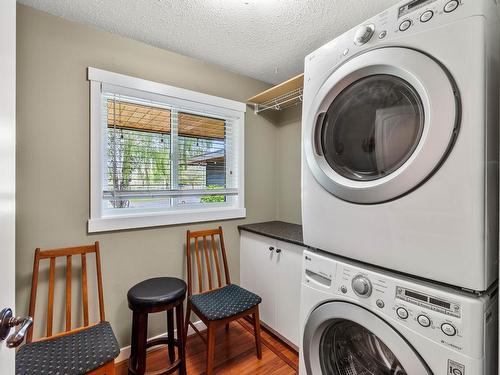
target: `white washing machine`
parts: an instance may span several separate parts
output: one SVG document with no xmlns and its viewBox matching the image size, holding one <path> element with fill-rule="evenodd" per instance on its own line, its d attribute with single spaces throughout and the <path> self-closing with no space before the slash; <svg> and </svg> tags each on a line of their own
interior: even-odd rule
<svg viewBox="0 0 500 375">
<path fill-rule="evenodd" d="M 361 26 L 349 31 L 306 57 L 303 110 L 302 215 L 305 244 L 312 247 L 402 272 L 478 291 L 485 291 L 498 277 L 498 148 L 499 100 L 498 91 L 500 38 L 495 0 L 413 0 L 403 2 L 368 20 Z"/>
<path fill-rule="evenodd" d="M 498 298 L 496 288 L 492 288 L 480 297 L 460 290 L 416 280 L 393 273 L 380 271 L 373 267 L 365 266 L 324 253 L 304 251 L 301 299 L 301 318 L 302 326 L 299 371 L 300 375 L 485 375 L 497 375 L 498 323 Z"/>
</svg>

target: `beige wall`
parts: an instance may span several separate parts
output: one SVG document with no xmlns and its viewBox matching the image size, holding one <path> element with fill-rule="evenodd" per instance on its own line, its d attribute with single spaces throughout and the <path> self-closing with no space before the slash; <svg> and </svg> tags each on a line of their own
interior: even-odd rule
<svg viewBox="0 0 500 375">
<path fill-rule="evenodd" d="M 89 213 L 89 85 L 86 79 L 86 67 L 91 66 L 241 101 L 268 87 L 265 83 L 226 71 L 218 67 L 79 24 L 69 22 L 24 6 L 18 6 L 17 87 L 18 91 L 17 168 L 17 312 L 21 315 L 27 313 L 34 248 L 49 248 L 91 243 L 96 240 L 101 241 L 107 319 L 111 322 L 122 347 L 129 344 L 131 315 L 126 304 L 126 293 L 130 286 L 146 278 L 162 275 L 184 277 L 185 269 L 183 246 L 186 228 L 212 227 L 220 223 L 206 223 L 201 225 L 164 227 L 93 235 L 87 234 L 86 225 Z M 290 138 L 290 144 L 297 146 L 296 125 L 283 124 L 277 128 L 266 116 L 257 116 L 249 109 L 246 115 L 245 133 L 246 155 L 246 197 L 247 219 L 222 222 L 225 231 L 230 267 L 234 281 L 239 281 L 239 238 L 236 226 L 241 223 L 276 219 L 278 196 L 286 189 L 286 179 L 297 180 L 298 166 L 288 165 L 288 153 L 292 153 L 289 159 L 297 164 L 297 154 L 287 150 L 287 142 L 278 144 L 283 152 L 276 152 L 278 133 Z M 293 193 L 285 194 L 279 210 L 282 219 L 289 215 L 298 221 L 296 196 L 298 187 L 293 186 Z M 164 331 L 163 319 L 153 319 L 151 335 Z M 287 161 L 287 168 L 277 168 L 277 158 Z M 38 296 L 40 302 L 46 297 L 45 293 Z M 282 186 L 277 190 L 278 178 Z M 286 209 L 290 202 L 290 214 Z"/>
<path fill-rule="evenodd" d="M 277 153 L 277 183 L 276 187 L 277 207 L 277 219 L 284 221 L 301 224 L 301 119 L 301 107 L 294 107 L 280 112 L 276 122 L 277 128 L 277 145 L 276 149 Z"/>
</svg>

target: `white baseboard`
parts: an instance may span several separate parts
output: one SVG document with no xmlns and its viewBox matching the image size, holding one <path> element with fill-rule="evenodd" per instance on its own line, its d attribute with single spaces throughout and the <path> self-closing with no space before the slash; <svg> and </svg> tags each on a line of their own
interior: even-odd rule
<svg viewBox="0 0 500 375">
<path fill-rule="evenodd" d="M 120 353 L 118 357 L 115 359 L 115 363 L 116 363 L 122 362 L 126 360 L 130 357 L 131 347 L 127 346 L 120 349 Z M 200 320 L 193 323 L 199 331 L 205 330 L 206 328 L 205 324 Z M 188 332 L 188 336 L 195 334 L 195 332 L 191 326 L 189 324 Z M 148 339 L 152 339 L 161 338 L 167 336 L 167 332 Z M 156 349 L 153 347 L 148 349 L 148 351 L 152 349 Z M 175 330 L 174 333 L 176 335 L 177 330 Z"/>
</svg>

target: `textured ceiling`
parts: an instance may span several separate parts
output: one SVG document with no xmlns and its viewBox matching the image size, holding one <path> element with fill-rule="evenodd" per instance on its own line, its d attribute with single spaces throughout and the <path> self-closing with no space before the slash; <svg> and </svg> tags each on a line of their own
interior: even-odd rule
<svg viewBox="0 0 500 375">
<path fill-rule="evenodd" d="M 230 70 L 271 83 L 277 83 L 301 72 L 305 55 L 349 29 L 397 2 L 396 0 L 183 0 L 20 0 L 19 2 L 67 19 L 93 25 L 99 28 L 144 42 L 162 48 L 220 65 Z"/>
</svg>

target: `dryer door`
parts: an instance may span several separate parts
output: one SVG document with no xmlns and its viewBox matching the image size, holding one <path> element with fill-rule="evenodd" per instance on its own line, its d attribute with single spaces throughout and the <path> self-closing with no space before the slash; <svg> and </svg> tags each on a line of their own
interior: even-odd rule
<svg viewBox="0 0 500 375">
<path fill-rule="evenodd" d="M 304 122 L 304 150 L 308 165 L 314 176 L 323 187 L 339 198 L 356 203 L 378 203 L 395 199 L 415 189 L 435 172 L 448 154 L 458 131 L 460 112 L 458 91 L 450 76 L 438 62 L 423 53 L 408 48 L 388 47 L 367 52 L 352 59 L 333 72 L 317 93 Z"/>
<path fill-rule="evenodd" d="M 415 375 L 431 375 L 432 373 L 421 357 L 404 338 L 384 320 L 364 308 L 354 304 L 338 301 L 331 301 L 320 306 L 312 312 L 306 324 L 303 337 L 304 360 L 308 375 Z"/>
</svg>

